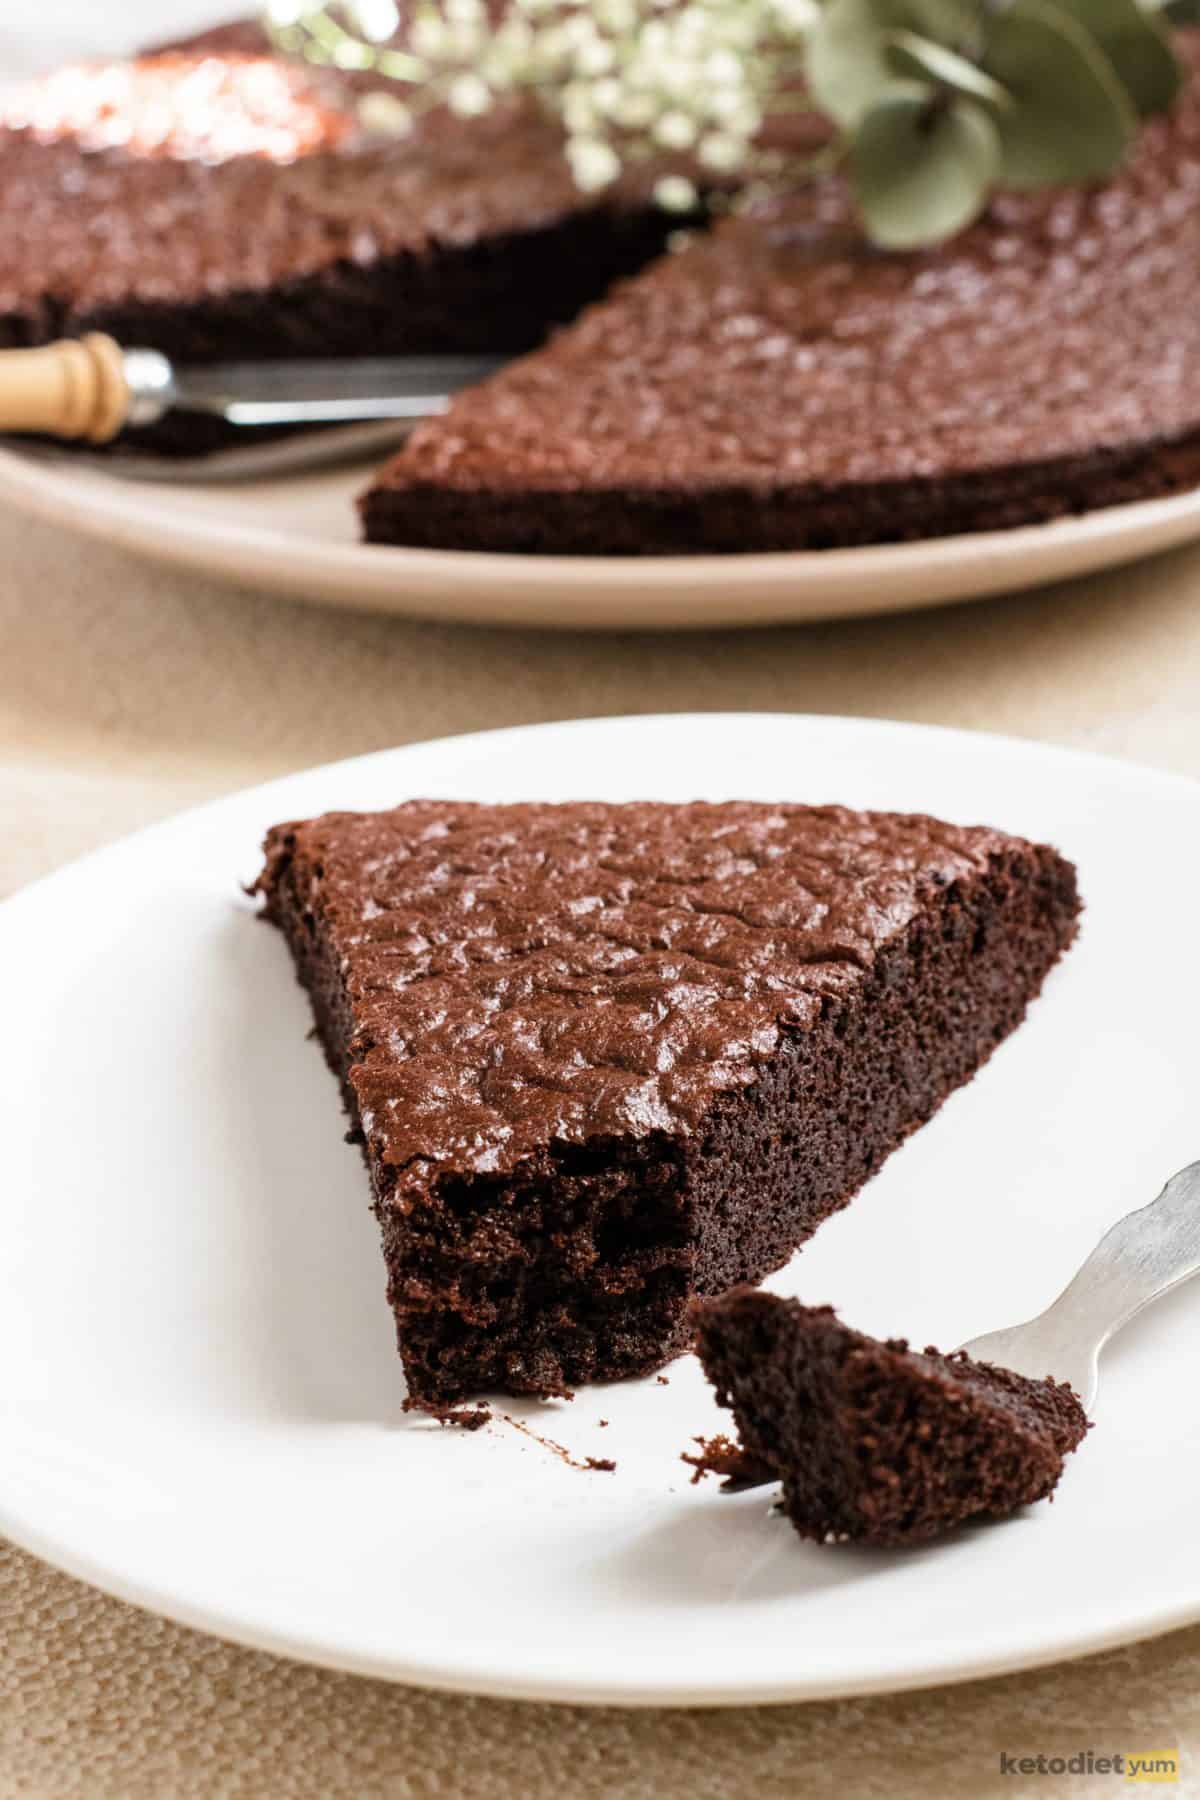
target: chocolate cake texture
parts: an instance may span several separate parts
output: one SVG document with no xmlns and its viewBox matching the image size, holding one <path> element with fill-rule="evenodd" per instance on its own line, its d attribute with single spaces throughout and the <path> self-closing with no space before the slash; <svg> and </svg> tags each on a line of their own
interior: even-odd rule
<svg viewBox="0 0 1200 1800">
<path fill-rule="evenodd" d="M 801 1536 L 821 1542 L 850 1540 L 892 1546 L 924 1542 L 976 1517 L 1003 1516 L 1051 1495 L 1063 1472 L 1064 1458 L 1078 1447 L 1090 1424 L 1072 1388 L 1051 1378 L 1032 1379 L 959 1353 L 914 1352 L 903 1339 L 878 1340 L 844 1326 L 830 1307 L 812 1307 L 752 1288 L 740 1288 L 695 1308 L 698 1354 L 722 1406 L 733 1410 L 743 1459 L 755 1478 L 783 1481 L 782 1507 Z M 725 1447 L 717 1459 L 720 1469 L 740 1470 L 737 1453 Z"/>
<path fill-rule="evenodd" d="M 406 138 L 369 132 L 358 109 L 359 86 L 347 77 L 269 56 L 257 27 L 238 29 L 130 62 L 62 69 L 0 99 L 0 347 L 21 347 L 96 329 L 187 363 L 262 358 L 524 349 L 660 250 L 675 222 L 652 204 L 645 181 L 586 198 L 574 185 L 556 128 L 531 105 L 507 105 L 469 122 L 434 111 Z M 189 450 L 229 435 L 201 419 L 177 418 L 154 434 L 159 448 Z"/>
<path fill-rule="evenodd" d="M 435 108 L 404 138 L 372 136 L 357 103 L 376 78 L 315 68 L 278 56 L 257 24 L 241 21 L 129 63 L 61 71 L 0 101 L 0 347 L 99 330 L 188 362 L 260 357 L 533 350 L 417 430 L 361 498 L 368 540 L 421 547 L 606 555 L 823 549 L 1001 529 L 1189 489 L 1200 479 L 1200 32 L 1177 33 L 1189 78 L 1172 113 L 1147 122 L 1131 159 L 1108 185 L 999 197 L 983 219 L 944 246 L 912 254 L 880 253 L 866 241 L 845 186 L 834 177 L 743 211 L 664 255 L 679 221 L 652 204 L 653 170 L 639 165 L 610 191 L 586 197 L 574 185 L 557 125 L 530 101 L 507 103 L 469 121 Z M 152 431 L 155 447 L 193 452 L 229 441 L 221 424 L 180 413 Z M 822 129 L 812 115 L 768 125 L 811 146 Z"/>
<path fill-rule="evenodd" d="M 927 818 L 778 803 L 481 805 L 429 799 L 375 814 L 335 813 L 272 830 L 258 887 L 268 917 L 284 932 L 367 1161 L 410 1398 L 433 1408 L 488 1389 L 558 1395 L 583 1382 L 648 1372 L 689 1346 L 689 1303 L 776 1269 L 1013 1030 L 1077 929 L 1075 871 L 1056 851 L 984 828 L 961 828 Z"/>
<path fill-rule="evenodd" d="M 628 555 L 822 549 L 1008 528 L 1194 487 L 1200 475 L 1200 32 L 1178 35 L 1190 79 L 1172 113 L 1149 121 L 1129 161 L 1108 185 L 999 197 L 979 223 L 935 250 L 882 254 L 865 240 L 844 185 L 833 178 L 725 221 L 617 289 L 544 348 L 456 399 L 448 415 L 420 426 L 362 498 L 363 529 L 371 541 L 487 550 Z"/>
</svg>

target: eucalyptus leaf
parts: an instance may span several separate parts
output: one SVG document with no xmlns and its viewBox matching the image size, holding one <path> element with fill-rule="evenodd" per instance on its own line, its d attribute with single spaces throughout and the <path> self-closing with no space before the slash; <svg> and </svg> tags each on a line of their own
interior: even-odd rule
<svg viewBox="0 0 1200 1800">
<path fill-rule="evenodd" d="M 1135 0 L 1053 0 L 1057 9 L 1078 21 L 1106 55 L 1141 115 L 1146 116 L 1169 108 L 1182 82 L 1182 71 L 1166 30 L 1157 17 Z"/>
<path fill-rule="evenodd" d="M 860 209 L 871 239 L 885 249 L 904 250 L 943 242 L 972 221 L 985 206 L 1001 160 L 998 130 L 987 110 L 971 99 L 957 97 L 933 101 L 916 85 L 898 83 L 869 109 L 852 141 L 849 164 Z"/>
<path fill-rule="evenodd" d="M 887 39 L 891 64 L 900 74 L 935 83 L 999 109 L 1009 105 L 1009 96 L 1004 88 L 969 59 L 931 39 L 902 30 L 892 32 Z"/>
<path fill-rule="evenodd" d="M 807 83 L 818 106 L 844 129 L 854 129 L 871 106 L 895 85 L 896 73 L 889 40 L 897 33 L 910 34 L 958 50 L 977 27 L 978 0 L 826 0 L 809 37 L 806 66 Z"/>
<path fill-rule="evenodd" d="M 962 52 L 976 35 L 980 10 L 978 0 L 879 0 L 879 7 L 886 26 L 892 29 L 906 29 Z"/>
<path fill-rule="evenodd" d="M 1111 64 L 1081 24 L 1047 0 L 1013 0 L 1011 6 L 990 16 L 982 65 L 1011 94 L 1013 104 L 998 121 L 1002 160 L 999 180 L 1006 186 L 1023 189 L 1107 178 L 1120 165 L 1137 127 L 1135 110 Z"/>
<path fill-rule="evenodd" d="M 885 94 L 896 78 L 888 63 L 886 33 L 875 0 L 827 0 L 809 38 L 806 65 L 807 83 L 818 106 L 844 129 L 854 129 L 875 102 Z"/>
</svg>

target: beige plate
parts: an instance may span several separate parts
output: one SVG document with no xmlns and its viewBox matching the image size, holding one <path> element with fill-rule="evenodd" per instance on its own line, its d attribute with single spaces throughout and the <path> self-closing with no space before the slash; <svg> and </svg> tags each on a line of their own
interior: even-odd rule
<svg viewBox="0 0 1200 1800">
<path fill-rule="evenodd" d="M 916 543 L 821 552 L 655 558 L 565 558 L 387 548 L 357 543 L 354 497 L 367 482 L 368 468 L 343 466 L 240 483 L 143 483 L 115 477 L 92 460 L 0 449 L 0 498 L 62 526 L 157 559 L 297 599 L 427 618 L 568 629 L 693 628 L 827 619 L 924 607 L 1036 586 L 1128 562 L 1200 536 L 1200 491 L 1098 512 L 1046 525 Z"/>
</svg>

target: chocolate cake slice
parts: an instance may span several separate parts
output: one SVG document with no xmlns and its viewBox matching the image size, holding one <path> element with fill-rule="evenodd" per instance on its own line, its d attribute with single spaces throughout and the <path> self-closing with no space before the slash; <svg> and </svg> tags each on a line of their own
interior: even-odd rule
<svg viewBox="0 0 1200 1800">
<path fill-rule="evenodd" d="M 776 1269 L 1010 1033 L 1077 930 L 1075 871 L 1054 850 L 983 828 L 965 829 L 923 818 L 771 803 L 484 805 L 426 799 L 374 814 L 337 813 L 272 829 L 257 890 L 288 941 L 368 1166 L 411 1399 L 435 1407 L 487 1389 L 561 1395 L 580 1382 L 647 1372 L 687 1348 L 689 1302 Z"/>
<path fill-rule="evenodd" d="M 628 555 L 811 549 L 931 537 L 1020 525 L 1194 486 L 1200 477 L 1200 32 L 1178 37 L 1192 76 L 1173 114 L 1148 122 L 1134 155 L 1109 186 L 1000 197 L 984 220 L 943 247 L 914 254 L 880 254 L 865 241 L 844 188 L 834 180 L 732 219 L 624 285 L 540 351 L 458 398 L 448 415 L 419 428 L 362 499 L 364 535 L 377 542 L 487 550 Z"/>
<path fill-rule="evenodd" d="M 257 31 L 239 28 L 227 37 L 118 63 L 63 69 L 0 98 L 0 347 L 22 346 L 96 329 L 192 363 L 218 359 L 521 350 L 660 250 L 675 222 L 652 204 L 644 175 L 601 197 L 583 197 L 573 183 L 557 131 L 533 106 L 506 106 L 470 122 L 433 111 L 408 138 L 373 134 L 364 123 L 354 78 L 254 52 Z M 191 450 L 228 435 L 207 420 L 176 418 L 155 434 L 159 447 Z"/>
<path fill-rule="evenodd" d="M 877 1340 L 842 1325 L 830 1307 L 810 1307 L 749 1287 L 696 1307 L 698 1355 L 722 1405 L 733 1410 L 747 1467 L 758 1477 L 783 1481 L 783 1508 L 801 1536 L 819 1541 L 853 1540 L 885 1545 L 916 1543 L 940 1535 L 973 1516 L 1003 1516 L 1050 1495 L 1062 1475 L 1064 1459 L 1082 1440 L 1090 1425 L 1073 1389 L 1050 1378 L 1034 1380 L 959 1353 L 913 1352 L 904 1340 Z M 727 1449 L 719 1455 L 722 1470 L 732 1466 Z"/>
</svg>

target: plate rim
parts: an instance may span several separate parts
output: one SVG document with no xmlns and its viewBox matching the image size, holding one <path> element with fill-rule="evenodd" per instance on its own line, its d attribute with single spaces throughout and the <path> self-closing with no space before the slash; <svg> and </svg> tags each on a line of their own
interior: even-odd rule
<svg viewBox="0 0 1200 1800">
<path fill-rule="evenodd" d="M 1035 1651 L 1010 1640 L 964 1665 L 958 1648 L 944 1641 L 904 1667 L 883 1660 L 868 1664 L 850 1679 L 824 1678 L 706 1682 L 641 1681 L 636 1689 L 611 1682 L 556 1676 L 548 1670 L 541 1678 L 508 1676 L 493 1658 L 474 1665 L 461 1657 L 453 1664 L 396 1655 L 367 1655 L 270 1628 L 244 1614 L 236 1616 L 176 1597 L 162 1585 L 115 1576 L 87 1555 L 63 1547 L 53 1534 L 13 1526 L 9 1509 L 0 1500 L 0 1536 L 54 1568 L 122 1602 L 202 1634 L 290 1661 L 403 1686 L 491 1699 L 631 1709 L 680 1708 L 712 1710 L 745 1706 L 801 1704 L 954 1687 L 1079 1660 L 1110 1650 L 1151 1639 L 1200 1620 L 1200 1594 L 1148 1610 L 1137 1626 L 1098 1626 L 1082 1634 L 1062 1629 L 1040 1640 Z"/>
<path fill-rule="evenodd" d="M 757 1704 L 788 1704 L 957 1685 L 1076 1659 L 1162 1634 L 1200 1619 L 1200 1573 L 1192 1591 L 1150 1605 L 1132 1621 L 1054 1627 L 1040 1634 L 1033 1648 L 1012 1631 L 964 1664 L 961 1648 L 946 1640 L 923 1641 L 920 1654 L 899 1664 L 894 1657 L 866 1658 L 848 1679 L 844 1665 L 840 1675 L 686 1681 L 639 1677 L 637 1688 L 576 1676 L 508 1674 L 491 1652 L 476 1664 L 461 1655 L 452 1663 L 396 1653 L 375 1655 L 271 1627 L 253 1612 L 236 1614 L 182 1597 L 164 1583 L 131 1577 L 45 1527 L 15 1499 L 4 1496 L 0 1480 L 0 1536 L 66 1573 L 116 1598 L 208 1635 L 303 1663 L 440 1691 L 561 1704 L 707 1708 Z M 425 751 L 537 736 L 550 731 L 618 731 L 631 725 L 665 728 L 730 721 L 739 725 L 805 723 L 839 732 L 913 736 L 961 749 L 998 750 L 1007 755 L 1136 777 L 1198 798 L 1200 780 L 1124 757 L 1024 737 L 878 717 L 812 713 L 698 711 L 570 718 L 456 734 L 384 748 L 278 775 L 188 807 L 70 860 L 0 901 L 0 932 L 51 883 L 79 880 L 120 856 L 245 801 L 261 798 L 265 811 L 274 790 L 318 776 L 338 776 L 418 750 Z"/>
<path fill-rule="evenodd" d="M 826 550 L 638 557 L 596 557 L 427 549 L 291 537 L 283 529 L 239 521 L 218 525 L 183 508 L 171 515 L 169 531 L 155 516 L 175 489 L 172 484 L 138 483 L 94 466 L 72 468 L 67 457 L 26 452 L 0 439 L 0 497 L 35 517 L 154 561 L 297 599 L 350 609 L 518 628 L 549 625 L 563 630 L 705 629 L 877 616 L 1012 592 L 1120 565 L 1200 537 L 1200 487 L 1042 522 L 955 536 Z M 613 589 L 629 585 L 638 605 L 612 605 Z"/>
</svg>

